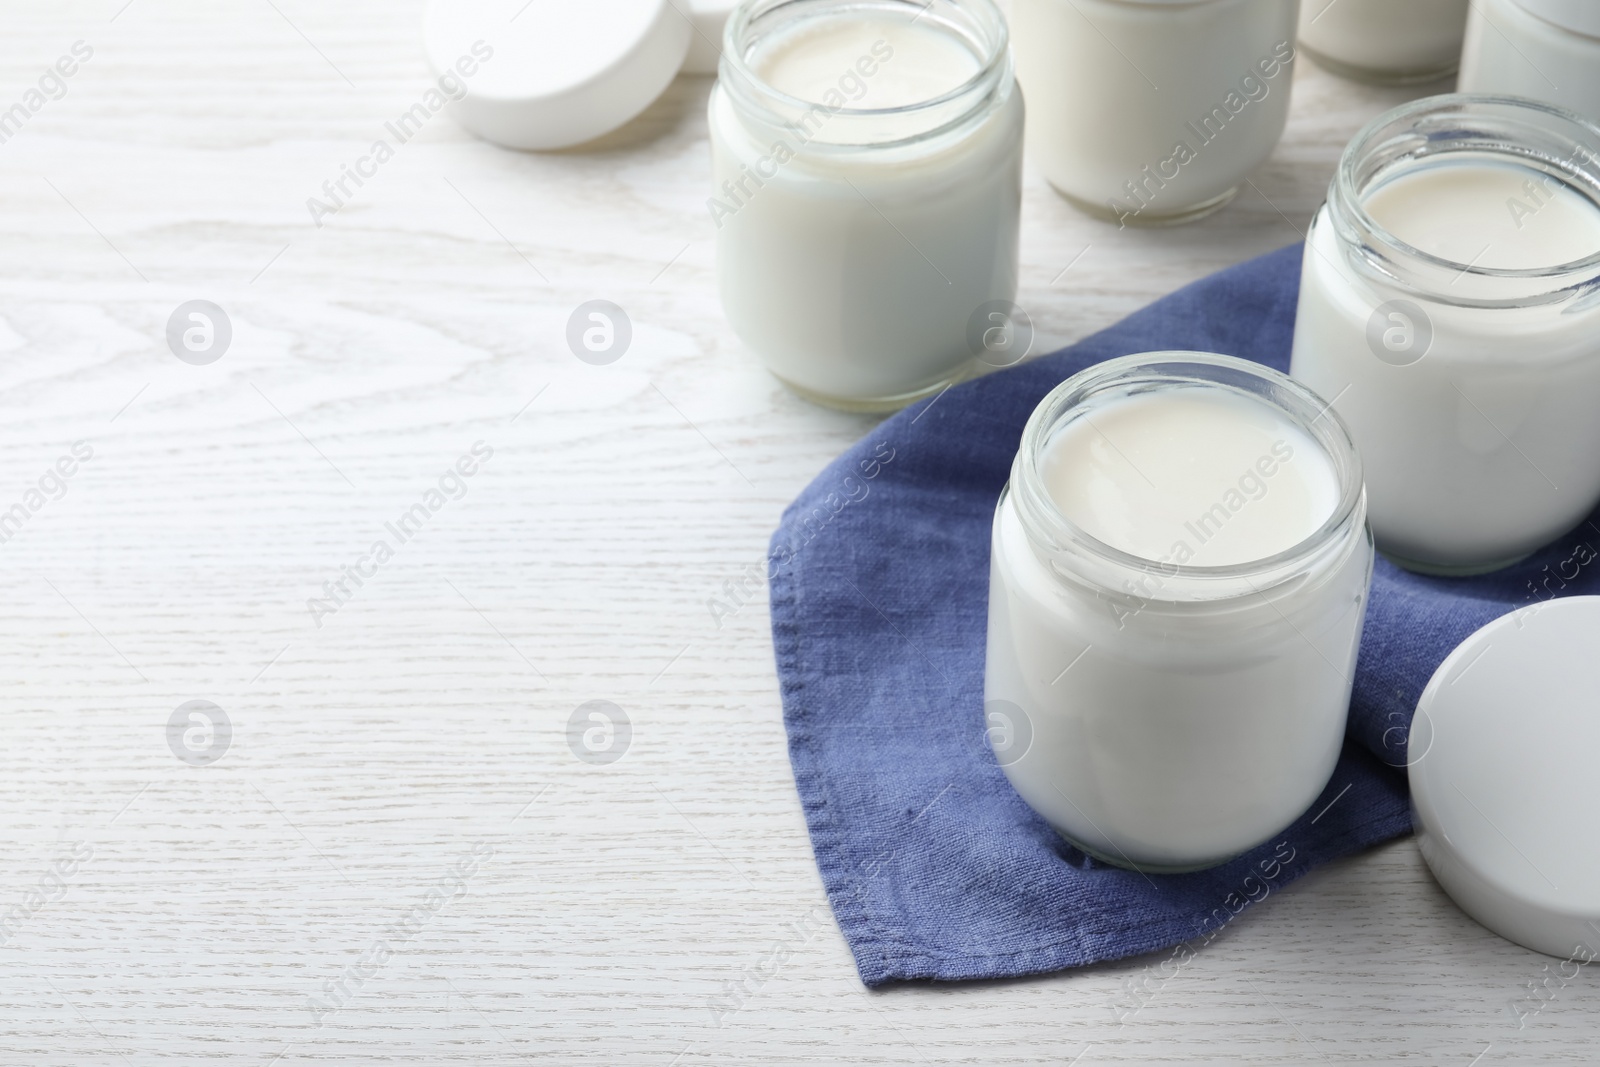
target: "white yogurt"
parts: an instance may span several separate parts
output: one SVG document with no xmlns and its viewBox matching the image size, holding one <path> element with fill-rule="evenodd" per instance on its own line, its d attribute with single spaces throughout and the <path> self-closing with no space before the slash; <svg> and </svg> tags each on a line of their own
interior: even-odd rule
<svg viewBox="0 0 1600 1067">
<path fill-rule="evenodd" d="M 1289 106 L 1298 0 L 1013 0 L 1012 14 L 1019 79 L 1029 100 L 1029 147 L 1052 185 L 1081 209 L 1125 224 L 1160 224 L 1194 219 L 1227 203 L 1249 172 L 1269 157 L 1283 130 Z"/>
<path fill-rule="evenodd" d="M 720 285 L 725 313 L 736 332 L 774 374 L 801 394 L 835 406 L 868 410 L 890 409 L 936 391 L 964 372 L 982 350 L 971 345 L 971 322 L 993 304 L 1009 304 L 1016 292 L 1023 104 L 1011 76 L 1003 18 L 988 0 L 942 0 L 927 10 L 912 0 L 879 4 L 865 11 L 834 0 L 760 0 L 736 12 L 710 114 L 715 189 L 708 206 L 717 228 Z"/>
<path fill-rule="evenodd" d="M 929 24 L 864 13 L 851 18 L 828 18 L 800 24 L 784 35 L 760 43 L 747 60 L 758 76 L 777 91 L 813 104 L 822 104 L 830 93 L 838 92 L 841 71 L 852 71 L 858 58 L 865 56 L 877 60 L 878 70 L 869 80 L 863 78 L 857 105 L 874 109 L 901 109 L 922 103 L 956 90 L 980 71 L 978 58 L 962 40 Z M 915 132 L 914 120 L 901 116 L 887 132 L 892 135 Z"/>
<path fill-rule="evenodd" d="M 1434 164 L 1403 171 L 1367 192 L 1362 207 L 1377 224 L 1416 249 L 1456 263 L 1506 270 L 1540 269 L 1577 261 L 1600 253 L 1600 211 L 1590 198 L 1534 169 L 1493 154 L 1460 152 L 1442 157 Z"/>
<path fill-rule="evenodd" d="M 1460 59 L 1470 0 L 1302 0 L 1299 39 L 1304 49 L 1325 66 L 1341 74 L 1361 80 L 1382 83 L 1399 83 L 1437 79 L 1455 70 Z"/>
<path fill-rule="evenodd" d="M 997 758 L 1018 793 L 1071 843 L 1110 862 L 1150 869 L 1189 869 L 1216 864 L 1266 841 L 1300 815 L 1324 788 L 1341 748 L 1372 557 L 1364 520 L 1359 461 L 1337 418 L 1321 415 L 1325 403 L 1271 370 L 1227 357 L 1164 352 L 1112 361 L 1078 375 L 1047 396 L 1031 419 L 993 531 L 985 710 Z"/>
<path fill-rule="evenodd" d="M 1532 97 L 1567 107 L 1600 122 L 1600 3 L 1595 0 L 1473 0 L 1461 62 L 1460 90 Z"/>
<path fill-rule="evenodd" d="M 1537 105 L 1446 97 L 1409 105 L 1376 122 L 1353 142 L 1329 200 L 1314 221 L 1306 251 L 1292 363 L 1292 375 L 1334 401 L 1365 457 L 1372 524 L 1379 549 L 1414 568 L 1452 572 L 1489 571 L 1526 555 L 1575 526 L 1600 499 L 1600 297 L 1600 173 L 1573 146 L 1600 153 L 1600 129 L 1587 129 Z M 1567 160 L 1551 174 L 1533 168 L 1509 150 L 1517 145 Z M 1410 151 L 1415 140 L 1458 146 L 1421 155 Z M 1482 130 L 1503 136 L 1519 122 L 1528 129 L 1495 143 Z M 1399 145 L 1389 163 L 1370 154 Z M 1455 131 L 1454 143 L 1437 138 L 1438 130 Z"/>
<path fill-rule="evenodd" d="M 1265 559 L 1306 539 L 1332 514 L 1340 492 L 1333 467 L 1311 436 L 1263 402 L 1208 387 L 1181 388 L 1106 401 L 1061 428 L 1049 442 L 1039 464 L 1046 491 L 1063 516 L 1083 531 L 1114 548 L 1147 559 L 1225 566 Z"/>
</svg>

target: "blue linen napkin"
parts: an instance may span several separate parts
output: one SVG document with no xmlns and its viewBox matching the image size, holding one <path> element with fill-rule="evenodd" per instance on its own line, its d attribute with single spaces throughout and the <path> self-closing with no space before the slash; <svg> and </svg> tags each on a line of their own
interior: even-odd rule
<svg viewBox="0 0 1600 1067">
<path fill-rule="evenodd" d="M 1208 872 L 1148 876 L 1093 861 L 1061 840 L 1012 790 L 984 739 L 983 686 L 990 523 L 1026 420 L 1049 389 L 1090 364 L 1136 352 L 1183 349 L 1231 354 L 1288 370 L 1302 249 L 1297 244 L 1203 279 L 1060 353 L 962 385 L 891 417 L 821 473 L 788 509 L 771 542 L 769 565 L 773 634 L 792 764 L 814 850 L 833 910 L 868 987 L 899 980 L 995 978 L 1041 973 L 1207 940 L 1248 907 L 1320 863 L 1367 848 L 1411 829 L 1404 766 L 1411 711 L 1435 668 L 1459 642 L 1491 619 L 1536 600 L 1600 591 L 1600 513 L 1526 562 L 1490 576 L 1458 580 L 1419 576 L 1379 559 L 1357 669 L 1346 746 L 1326 791 L 1293 826 L 1258 850 Z"/>
</svg>

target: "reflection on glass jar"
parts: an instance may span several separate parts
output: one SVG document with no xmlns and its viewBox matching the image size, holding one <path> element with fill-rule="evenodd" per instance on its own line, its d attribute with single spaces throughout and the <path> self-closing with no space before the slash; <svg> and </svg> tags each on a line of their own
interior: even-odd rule
<svg viewBox="0 0 1600 1067">
<path fill-rule="evenodd" d="M 1413 568 L 1451 573 L 1482 572 L 1512 563 L 1575 526 L 1600 499 L 1600 128 L 1563 109 L 1512 98 L 1454 95 L 1415 101 L 1375 120 L 1350 143 L 1306 244 L 1291 374 L 1331 400 L 1350 427 L 1365 459 L 1373 529 L 1380 551 Z"/>
<path fill-rule="evenodd" d="M 1056 388 L 1038 405 L 1026 429 L 993 525 L 985 699 L 992 746 L 1007 777 L 1024 800 L 1074 846 L 1109 863 L 1158 870 L 1194 869 L 1220 863 L 1270 839 L 1306 810 L 1328 782 L 1341 748 L 1373 560 L 1359 458 L 1345 429 L 1323 400 L 1278 372 L 1233 357 L 1170 351 L 1127 357 L 1089 368 Z"/>
<path fill-rule="evenodd" d="M 1343 76 L 1378 84 L 1400 84 L 1433 80 L 1455 71 L 1460 60 L 1468 10 L 1468 0 L 1302 0 L 1299 36 L 1301 47 L 1322 65 Z"/>
<path fill-rule="evenodd" d="M 728 26 L 719 82 L 709 106 L 714 188 L 708 206 L 717 228 L 719 277 L 724 310 L 735 331 L 777 377 L 801 394 L 825 404 L 861 410 L 888 410 L 940 389 L 964 373 L 985 350 L 972 346 L 970 326 L 996 306 L 1010 307 L 1016 291 L 1023 101 L 1014 83 L 1005 19 L 990 0 L 874 0 L 753 0 L 737 9 Z"/>
<path fill-rule="evenodd" d="M 1013 0 L 1012 15 L 1019 78 L 1029 101 L 1029 147 L 1053 187 L 1082 210 L 1127 225 L 1160 225 L 1197 219 L 1229 201 L 1248 174 L 1269 156 L 1283 131 L 1289 107 L 1298 0 Z"/>
</svg>

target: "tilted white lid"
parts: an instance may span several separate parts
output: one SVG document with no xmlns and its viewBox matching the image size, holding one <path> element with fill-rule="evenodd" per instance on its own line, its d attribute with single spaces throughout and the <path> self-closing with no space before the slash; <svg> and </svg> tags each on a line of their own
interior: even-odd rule
<svg viewBox="0 0 1600 1067">
<path fill-rule="evenodd" d="M 1407 744 L 1414 823 L 1421 851 L 1442 887 L 1467 914 L 1505 938 L 1556 957 L 1590 959 L 1600 956 L 1600 775 L 1600 709 L 1594 672 L 1600 641 L 1600 597 L 1577 597 L 1530 605 L 1488 624 L 1463 642 L 1439 667 L 1420 699 Z"/>
<path fill-rule="evenodd" d="M 616 129 L 640 113 L 659 96 L 684 63 L 692 32 L 689 19 L 669 0 L 429 0 L 424 16 L 424 41 L 429 62 L 437 77 L 453 72 L 466 87 L 465 95 L 454 103 L 454 112 L 461 125 L 478 136 L 517 149 L 557 149 L 581 143 Z M 492 57 L 478 62 L 474 73 L 465 77 L 460 59 L 475 56 L 492 49 Z"/>
<path fill-rule="evenodd" d="M 1520 5 L 1530 12 L 1552 23 L 1578 33 L 1600 38 L 1600 3 L 1595 0 L 1516 0 Z"/>
</svg>

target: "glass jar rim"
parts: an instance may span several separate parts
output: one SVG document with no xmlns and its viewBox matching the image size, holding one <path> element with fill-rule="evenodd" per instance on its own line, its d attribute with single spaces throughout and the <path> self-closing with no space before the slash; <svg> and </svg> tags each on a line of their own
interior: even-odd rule
<svg viewBox="0 0 1600 1067">
<path fill-rule="evenodd" d="M 947 130 L 978 112 L 993 95 L 1009 83 L 1012 66 L 1008 19 L 993 0 L 746 0 L 735 8 L 724 29 L 718 83 L 757 105 L 782 126 L 784 114 L 807 115 L 821 109 L 831 118 L 862 121 L 927 116 L 930 127 L 893 141 L 871 140 L 869 144 L 892 144 L 902 140 L 918 140 Z M 905 105 L 883 108 L 832 107 L 785 93 L 766 82 L 748 61 L 749 39 L 763 19 L 772 18 L 783 24 L 812 15 L 813 8 L 858 12 L 868 10 L 913 13 L 912 23 L 930 15 L 972 49 L 980 67 L 970 78 L 940 95 Z M 951 11 L 968 15 L 968 26 L 963 29 L 948 22 Z M 841 147 L 859 147 L 855 142 L 842 142 Z"/>
<path fill-rule="evenodd" d="M 1399 162 L 1419 157 L 1403 153 L 1387 161 L 1379 159 L 1386 150 L 1394 150 L 1404 135 L 1421 136 L 1427 155 L 1439 160 L 1461 151 L 1487 152 L 1559 175 L 1600 209 L 1600 125 L 1569 109 L 1529 98 L 1483 93 L 1452 93 L 1418 99 L 1379 115 L 1362 128 L 1346 146 L 1329 190 L 1328 203 L 1334 222 L 1353 248 L 1380 259 L 1382 274 L 1424 296 L 1438 297 L 1443 294 L 1410 274 L 1481 278 L 1550 285 L 1510 300 L 1464 298 L 1456 302 L 1469 306 L 1506 306 L 1535 302 L 1534 297 L 1559 297 L 1600 286 L 1600 250 L 1578 260 L 1536 268 L 1496 268 L 1461 262 L 1419 249 L 1384 227 L 1365 209 L 1364 196 L 1371 183 Z M 1485 143 L 1482 137 L 1465 139 L 1460 131 L 1476 117 L 1481 127 L 1496 119 L 1502 137 L 1514 131 L 1523 134 L 1523 143 Z M 1564 156 L 1550 152 L 1535 142 L 1559 129 L 1570 135 L 1570 151 Z M 1430 120 L 1438 120 L 1439 130 L 1429 133 Z M 1363 174 L 1378 159 L 1380 164 Z"/>
<path fill-rule="evenodd" d="M 1264 364 L 1218 353 L 1170 350 L 1127 355 L 1096 364 L 1063 381 L 1041 400 L 1027 422 L 1014 464 L 1009 490 L 1015 493 L 1028 539 L 1049 556 L 1052 572 L 1061 573 L 1057 564 L 1074 555 L 1085 555 L 1116 570 L 1159 575 L 1164 579 L 1215 583 L 1292 572 L 1322 554 L 1364 510 L 1365 491 L 1361 458 L 1349 430 L 1332 405 L 1304 385 Z M 1065 516 L 1045 488 L 1039 462 L 1053 436 L 1071 410 L 1111 389 L 1143 386 L 1165 388 L 1212 387 L 1241 393 L 1246 382 L 1264 387 L 1264 391 L 1247 390 L 1253 398 L 1278 410 L 1317 442 L 1333 465 L 1339 484 L 1339 497 L 1331 513 L 1311 534 L 1283 550 L 1260 559 L 1225 565 L 1176 564 L 1152 559 L 1108 545 Z"/>
</svg>

